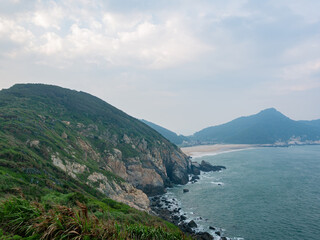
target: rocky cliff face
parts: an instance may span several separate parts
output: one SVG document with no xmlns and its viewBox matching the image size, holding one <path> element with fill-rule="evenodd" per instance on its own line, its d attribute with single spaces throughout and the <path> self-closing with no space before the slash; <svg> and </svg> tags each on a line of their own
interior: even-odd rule
<svg viewBox="0 0 320 240">
<path fill-rule="evenodd" d="M 112 172 L 126 181 L 130 183 L 135 187 L 141 190 L 148 195 L 152 195 L 164 193 L 166 187 L 171 186 L 174 184 L 186 184 L 188 181 L 188 172 L 190 172 L 191 164 L 186 155 L 182 153 L 179 149 L 174 146 L 170 146 L 167 142 L 158 141 L 149 143 L 144 138 L 130 137 L 124 134 L 120 140 L 116 137 L 112 137 L 114 148 L 107 150 L 105 149 L 102 154 L 97 153 L 89 143 L 82 140 L 80 145 L 87 155 L 94 159 L 99 163 L 100 169 Z M 137 155 L 134 157 L 126 157 L 119 148 L 115 148 L 119 145 L 121 145 L 121 140 L 124 141 L 127 147 L 135 151 Z M 82 124 L 82 128 L 78 130 L 80 135 L 86 137 L 90 137 L 90 131 Z M 97 138 L 107 140 L 110 139 L 102 135 Z M 90 127 L 96 129 L 95 125 Z"/>
<path fill-rule="evenodd" d="M 127 204 L 141 210 L 149 211 L 149 201 L 147 195 L 153 195 L 163 193 L 166 187 L 176 184 L 184 184 L 188 182 L 188 173 L 191 169 L 191 163 L 186 156 L 175 146 L 151 128 L 99 99 L 87 94 L 53 86 L 28 84 L 26 85 L 17 85 L 7 90 L 0 91 L 0 137 L 0 145 L 4 148 L 0 148 L 0 166 L 2 160 L 7 168 L 15 158 L 23 166 L 34 169 L 38 172 L 44 172 L 46 176 L 42 178 L 35 176 L 31 177 L 37 180 L 42 187 L 57 188 L 60 192 L 62 186 L 73 188 L 85 185 L 98 191 L 113 199 Z M 68 179 L 64 174 L 79 184 L 69 186 Z M 43 178 L 47 178 L 44 182 Z"/>
</svg>

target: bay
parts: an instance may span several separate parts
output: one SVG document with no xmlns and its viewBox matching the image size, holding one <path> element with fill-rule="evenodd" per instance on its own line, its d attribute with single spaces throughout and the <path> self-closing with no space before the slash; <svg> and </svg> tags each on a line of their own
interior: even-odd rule
<svg viewBox="0 0 320 240">
<path fill-rule="evenodd" d="M 271 148 L 261 148 L 238 151 L 192 159 L 199 162 L 204 160 L 216 165 L 224 165 L 227 169 L 220 172 L 201 173 L 199 182 L 193 184 L 189 183 L 185 186 L 178 186 L 168 190 L 168 195 L 177 198 L 180 202 L 182 209 L 189 219 L 194 219 L 207 232 L 210 226 L 223 230 L 223 235 L 235 239 L 255 240 L 259 239 L 272 240 L 277 239 L 298 240 L 302 239 L 315 240 L 320 239 L 320 146 L 302 146 Z M 189 193 L 183 193 L 183 188 L 189 188 Z"/>
</svg>

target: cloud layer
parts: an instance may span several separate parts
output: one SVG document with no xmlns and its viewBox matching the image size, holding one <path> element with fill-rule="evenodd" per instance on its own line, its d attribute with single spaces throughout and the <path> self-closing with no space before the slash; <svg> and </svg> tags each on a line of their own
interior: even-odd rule
<svg viewBox="0 0 320 240">
<path fill-rule="evenodd" d="M 190 133 L 206 126 L 222 123 L 240 115 L 254 113 L 266 107 L 275 107 L 294 118 L 320 118 L 320 111 L 314 108 L 314 103 L 320 100 L 320 16 L 317 11 L 320 7 L 319 1 L 315 0 L 300 1 L 296 0 L 267 1 L 241 0 L 213 1 L 205 0 L 193 1 L 189 0 L 133 1 L 42 0 L 26 1 L 12 0 L 0 4 L 0 88 L 9 87 L 16 82 L 43 82 L 91 92 L 136 117 L 148 119 L 178 132 Z"/>
</svg>

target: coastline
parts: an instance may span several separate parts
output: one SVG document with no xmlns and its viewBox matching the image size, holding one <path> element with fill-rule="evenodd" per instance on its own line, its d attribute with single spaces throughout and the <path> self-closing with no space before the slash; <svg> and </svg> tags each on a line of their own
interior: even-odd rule
<svg viewBox="0 0 320 240">
<path fill-rule="evenodd" d="M 182 231 L 196 239 L 203 240 L 232 240 L 229 237 L 223 236 L 224 230 L 218 227 L 212 226 L 211 225 L 209 229 L 205 229 L 201 226 L 196 223 L 198 219 L 187 218 L 186 214 L 181 207 L 179 200 L 167 193 L 161 195 L 155 196 L 150 198 L 151 208 L 154 214 L 174 224 L 179 227 Z M 263 146 L 255 144 L 216 144 L 214 145 L 201 145 L 181 148 L 182 152 L 189 156 L 193 158 L 199 158 L 205 156 L 221 154 L 223 153 L 251 149 Z M 189 177 L 189 182 L 186 186 L 193 183 L 197 182 L 199 180 L 192 180 L 195 175 L 191 174 Z M 197 218 L 202 219 L 202 216 Z"/>
<path fill-rule="evenodd" d="M 183 147 L 182 146 L 181 151 L 187 155 L 193 158 L 197 158 L 199 157 L 215 155 L 228 152 L 238 151 L 260 147 L 262 147 L 261 145 L 255 144 L 215 144 L 213 145 L 200 145 L 188 147 Z"/>
</svg>

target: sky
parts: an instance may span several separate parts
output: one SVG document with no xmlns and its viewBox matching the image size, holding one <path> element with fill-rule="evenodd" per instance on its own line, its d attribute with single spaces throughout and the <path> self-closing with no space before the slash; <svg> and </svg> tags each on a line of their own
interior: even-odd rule
<svg viewBox="0 0 320 240">
<path fill-rule="evenodd" d="M 314 0 L 151 0 L 54 0 L 0 0 L 0 89 L 8 88 L 17 83 L 44 83 L 87 92 L 104 100 L 134 117 L 148 120 L 181 134 L 188 135 L 207 127 L 224 123 L 238 117 L 254 114 L 266 108 L 273 107 L 294 120 L 305 120 L 320 119 L 320 0 Z"/>
</svg>

